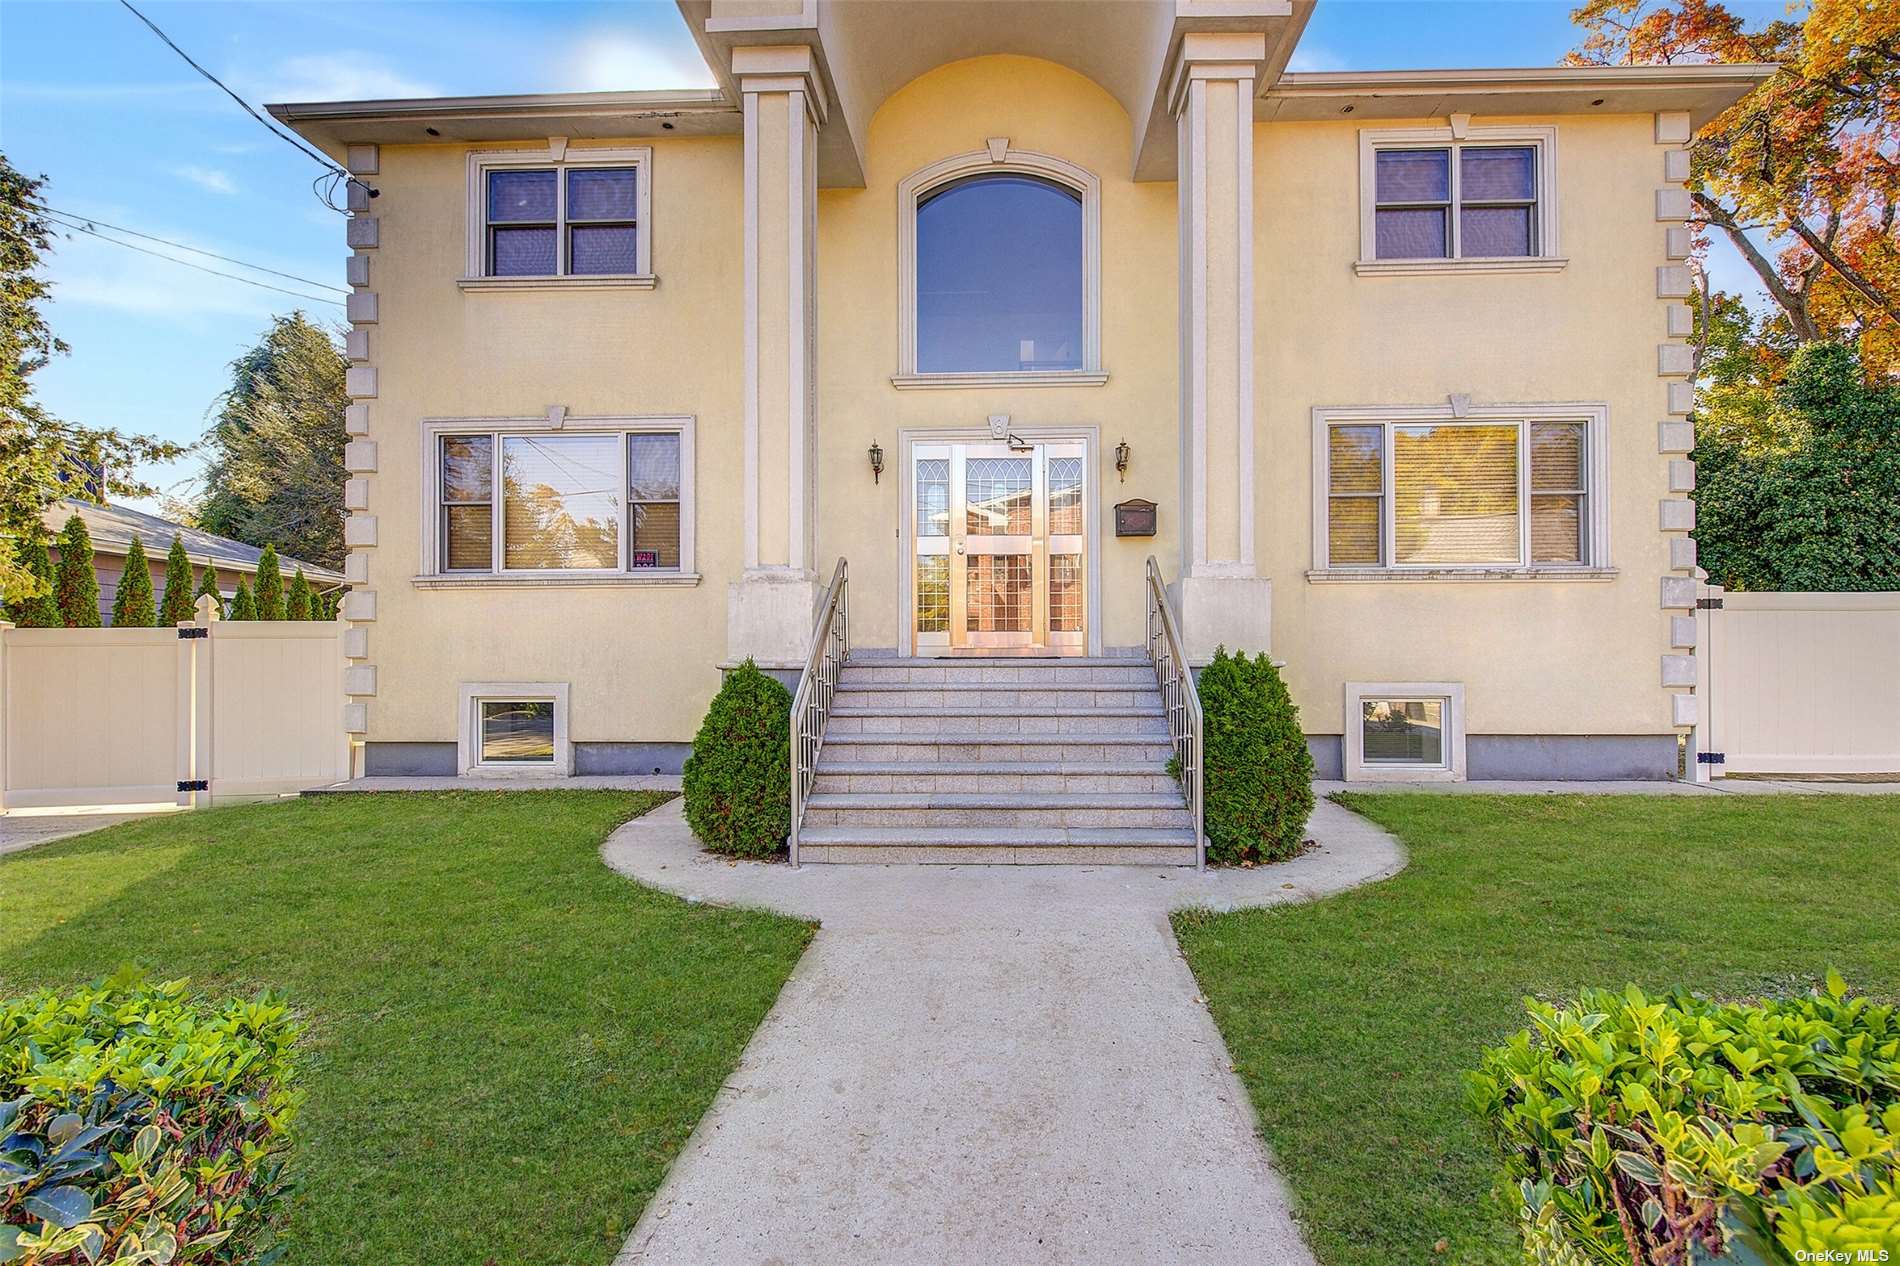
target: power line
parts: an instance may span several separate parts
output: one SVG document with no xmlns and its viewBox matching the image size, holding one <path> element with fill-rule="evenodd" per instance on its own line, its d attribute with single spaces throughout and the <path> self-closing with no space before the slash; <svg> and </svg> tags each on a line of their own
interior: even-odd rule
<svg viewBox="0 0 1900 1266">
<path fill-rule="evenodd" d="M 95 240 L 103 241 L 216 276 L 309 301 L 345 307 L 342 301 L 322 296 L 310 295 L 265 283 L 251 278 L 214 269 L 108 236 L 83 224 L 73 224 L 54 216 L 54 222 L 70 230 L 79 232 Z"/>
<path fill-rule="evenodd" d="M 80 221 L 89 226 L 94 225 L 253 270 L 344 294 L 349 293 L 345 288 L 265 267 L 154 235 L 112 224 L 88 215 L 69 212 L 41 203 L 29 204 L 41 211 L 58 215 L 69 221 Z"/>
<path fill-rule="evenodd" d="M 119 0 L 122 6 L 134 15 L 165 44 L 203 77 L 222 91 L 270 133 L 320 164 L 333 177 L 340 177 L 346 181 L 355 180 L 350 174 L 327 157 L 309 146 L 262 115 L 240 96 L 189 55 L 159 27 L 127 0 Z M 325 199 L 333 210 L 343 211 Z"/>
</svg>

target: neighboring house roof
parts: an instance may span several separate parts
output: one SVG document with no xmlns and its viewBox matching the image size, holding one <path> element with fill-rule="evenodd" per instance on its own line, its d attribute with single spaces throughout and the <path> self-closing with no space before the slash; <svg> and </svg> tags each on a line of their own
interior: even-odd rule
<svg viewBox="0 0 1900 1266">
<path fill-rule="evenodd" d="M 258 547 L 176 523 L 121 505 L 92 503 L 64 497 L 51 504 L 41 517 L 48 534 L 56 537 L 72 514 L 77 513 L 85 524 L 97 554 L 125 556 L 133 536 L 139 537 L 150 560 L 161 563 L 175 536 L 182 537 L 187 554 L 194 563 L 210 562 L 222 569 L 255 574 L 262 550 Z M 285 556 L 279 558 L 282 571 L 289 575 L 301 566 L 308 581 L 341 584 L 344 578 L 338 571 Z"/>
</svg>

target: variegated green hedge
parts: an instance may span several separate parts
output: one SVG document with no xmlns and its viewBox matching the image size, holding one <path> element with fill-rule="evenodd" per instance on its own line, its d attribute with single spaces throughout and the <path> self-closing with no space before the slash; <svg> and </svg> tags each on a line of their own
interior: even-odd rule
<svg viewBox="0 0 1900 1266">
<path fill-rule="evenodd" d="M 0 1262 L 31 1266 L 104 1263 L 262 1263 L 270 1260 L 286 1192 L 287 1131 L 297 1111 L 294 1046 L 299 1030 L 282 1001 L 267 995 L 248 1001 L 205 1002 L 191 998 L 183 981 L 155 983 L 128 969 L 78 990 L 0 1000 Z"/>
<path fill-rule="evenodd" d="M 1563 1009 L 1527 999 L 1533 1026 L 1488 1052 L 1469 1080 L 1471 1103 L 1492 1131 L 1519 1214 L 1527 1261 L 1542 1266 L 1674 1266 L 1691 1263 L 1900 1262 L 1900 1018 L 1894 1007 L 1854 996 L 1831 974 L 1826 992 L 1756 1003 L 1721 1003 L 1684 992 L 1653 1001 L 1632 985 L 1624 994 L 1591 990 Z"/>
</svg>

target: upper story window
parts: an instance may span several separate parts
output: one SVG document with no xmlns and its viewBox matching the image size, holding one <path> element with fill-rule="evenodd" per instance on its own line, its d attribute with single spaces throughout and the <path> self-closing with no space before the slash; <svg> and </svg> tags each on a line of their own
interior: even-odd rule
<svg viewBox="0 0 1900 1266">
<path fill-rule="evenodd" d="M 1099 347 L 1099 183 L 1092 174 L 1059 159 L 1004 148 L 1000 139 L 992 149 L 945 159 L 900 183 L 900 309 L 899 386 L 970 386 L 1009 383 L 1095 384 L 1102 381 Z"/>
<path fill-rule="evenodd" d="M 1523 570 L 1604 568 L 1605 538 L 1602 438 L 1604 411 L 1597 407 L 1488 408 L 1453 417 L 1433 409 L 1321 410 L 1315 440 L 1321 447 L 1316 491 L 1316 568 L 1323 569 L 1432 570 Z"/>
<path fill-rule="evenodd" d="M 1553 177 L 1555 133 L 1553 128 L 1464 128 L 1456 135 L 1449 129 L 1366 130 L 1361 133 L 1362 235 L 1358 272 L 1541 271 L 1564 266 L 1556 250 L 1557 220 Z"/>
<path fill-rule="evenodd" d="M 477 152 L 470 155 L 469 261 L 464 288 L 514 288 L 541 285 L 651 285 L 650 149 L 572 149 L 562 146 L 558 156 L 552 149 Z"/>
<path fill-rule="evenodd" d="M 645 577 L 682 576 L 692 570 L 692 433 L 689 419 L 631 422 L 617 425 L 591 418 L 584 425 L 556 430 L 530 425 L 467 428 L 448 422 L 429 423 L 434 473 L 429 516 L 434 539 L 428 576 L 526 577 L 562 574 Z"/>
</svg>

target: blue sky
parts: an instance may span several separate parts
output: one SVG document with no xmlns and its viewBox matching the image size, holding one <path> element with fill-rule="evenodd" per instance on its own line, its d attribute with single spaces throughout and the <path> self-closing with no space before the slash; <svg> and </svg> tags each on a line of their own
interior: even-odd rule
<svg viewBox="0 0 1900 1266">
<path fill-rule="evenodd" d="M 119 5 L 105 0 L 0 0 L 0 146 L 19 170 L 51 177 L 44 196 L 52 206 L 320 282 L 259 278 L 334 305 L 265 291 L 75 235 L 62 238 L 46 272 L 55 289 L 48 319 L 73 350 L 36 376 L 39 399 L 59 416 L 187 441 L 199 436 L 233 359 L 255 341 L 273 313 L 295 309 L 339 320 L 344 254 L 342 219 L 312 196 L 318 166 L 272 136 L 201 79 Z M 613 3 L 366 3 L 149 2 L 140 7 L 182 46 L 250 102 L 542 91 L 693 87 L 713 83 L 671 0 Z M 1293 61 L 1295 70 L 1552 65 L 1577 41 L 1567 4 L 1537 0 L 1322 0 Z M 192 458 L 150 474 L 160 485 L 188 491 L 201 459 Z M 1751 283 L 1739 262 L 1724 254 L 1717 279 L 1737 290 Z M 1735 6 L 1752 25 L 1782 12 L 1782 3 L 1743 2 Z"/>
</svg>

